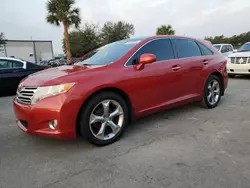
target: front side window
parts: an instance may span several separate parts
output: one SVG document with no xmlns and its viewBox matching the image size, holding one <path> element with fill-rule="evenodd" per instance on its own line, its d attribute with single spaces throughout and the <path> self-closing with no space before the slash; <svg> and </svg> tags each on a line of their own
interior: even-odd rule
<svg viewBox="0 0 250 188">
<path fill-rule="evenodd" d="M 12 67 L 15 68 L 22 68 L 23 67 L 23 63 L 16 61 L 12 61 Z"/>
<path fill-rule="evenodd" d="M 230 52 L 233 51 L 233 47 L 230 45 L 228 45 L 228 49 Z"/>
<path fill-rule="evenodd" d="M 145 53 L 150 53 L 155 55 L 156 57 L 156 61 L 161 61 L 173 59 L 175 58 L 174 52 L 172 46 L 172 45 L 169 39 L 160 39 L 152 41 L 144 46 L 141 50 L 141 55 Z"/>
<path fill-rule="evenodd" d="M 11 62 L 10 62 L 7 60 L 0 60 L 0 69 L 3 69 L 12 68 Z"/>
<path fill-rule="evenodd" d="M 229 52 L 227 50 L 227 46 L 225 44 L 223 47 L 222 45 L 221 53 Z"/>
<path fill-rule="evenodd" d="M 179 59 L 180 58 L 196 57 L 201 56 L 201 52 L 199 47 L 193 40 L 185 39 L 173 39 L 176 49 Z"/>
<path fill-rule="evenodd" d="M 132 57 L 126 65 L 132 65 L 139 64 L 139 57 L 143 54 L 147 53 L 154 54 L 156 57 L 156 61 L 164 61 L 172 59 L 175 59 L 174 51 L 173 50 L 172 45 L 169 39 L 156 39 L 146 44 Z"/>
</svg>

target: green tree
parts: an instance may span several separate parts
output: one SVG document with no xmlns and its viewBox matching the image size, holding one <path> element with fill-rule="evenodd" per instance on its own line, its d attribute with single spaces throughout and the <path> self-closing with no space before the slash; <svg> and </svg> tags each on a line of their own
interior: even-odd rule
<svg viewBox="0 0 250 188">
<path fill-rule="evenodd" d="M 82 29 L 80 29 L 73 31 L 69 33 L 69 41 L 71 48 L 71 53 L 73 57 L 78 57 L 82 56 L 87 53 L 99 47 L 100 47 L 101 44 L 99 27 L 97 25 L 91 24 L 86 23 Z M 65 47 L 65 43 L 63 40 L 63 47 L 64 51 L 66 50 Z"/>
<path fill-rule="evenodd" d="M 168 26 L 164 25 L 161 25 L 163 26 L 158 27 L 156 33 L 156 35 L 175 35 L 175 29 L 174 31 L 171 25 L 166 25 Z"/>
<path fill-rule="evenodd" d="M 78 28 L 81 22 L 80 16 L 80 12 L 79 8 L 74 8 L 73 5 L 75 4 L 75 0 L 49 0 L 46 5 L 47 11 L 48 13 L 46 18 L 48 23 L 58 26 L 62 23 L 64 28 L 65 52 L 66 50 L 67 59 L 67 63 L 71 63 L 71 55 L 69 41 L 68 30 L 71 25 L 73 25 L 77 28 Z"/>
<path fill-rule="evenodd" d="M 106 44 L 117 41 L 129 38 L 130 36 L 134 34 L 134 28 L 133 24 L 128 23 L 120 21 L 119 21 L 115 23 L 111 22 L 106 22 L 103 27 L 101 31 L 102 33 L 101 32 L 102 43 L 105 44 Z"/>
<path fill-rule="evenodd" d="M 0 33 L 0 44 L 5 44 L 5 37 L 3 33 Z"/>
<path fill-rule="evenodd" d="M 236 48 L 244 44 L 245 43 L 250 41 L 250 31 L 246 33 L 242 33 L 238 35 L 234 35 L 231 37 L 226 37 L 223 35 L 211 37 L 205 37 L 205 40 L 209 40 L 212 44 L 229 43 L 236 47 Z"/>
</svg>

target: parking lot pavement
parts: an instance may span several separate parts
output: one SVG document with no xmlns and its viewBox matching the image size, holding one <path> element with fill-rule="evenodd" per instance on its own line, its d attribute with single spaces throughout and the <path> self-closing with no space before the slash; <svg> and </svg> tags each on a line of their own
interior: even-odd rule
<svg viewBox="0 0 250 188">
<path fill-rule="evenodd" d="M 7 188 L 34 188 L 38 187 L 55 188 L 67 187 L 76 188 L 106 187 L 132 188 L 166 187 L 173 188 L 181 187 L 214 188 L 245 188 L 250 187 L 250 78 L 236 78 L 229 81 L 229 87 L 219 106 L 211 110 L 203 109 L 194 104 L 167 111 L 138 120 L 134 125 L 129 126 L 123 137 L 115 144 L 104 147 L 96 147 L 80 139 L 69 141 L 61 141 L 28 136 L 20 131 L 15 124 L 12 108 L 12 97 L 0 97 L 0 187 Z"/>
</svg>

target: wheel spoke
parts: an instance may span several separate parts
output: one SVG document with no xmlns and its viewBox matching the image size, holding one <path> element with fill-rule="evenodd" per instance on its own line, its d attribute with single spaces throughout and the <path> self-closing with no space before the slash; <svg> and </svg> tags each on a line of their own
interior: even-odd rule
<svg viewBox="0 0 250 188">
<path fill-rule="evenodd" d="M 209 102 L 211 99 L 212 95 L 211 91 L 207 97 Z"/>
<path fill-rule="evenodd" d="M 108 124 L 112 130 L 112 131 L 115 135 L 117 131 L 119 127 L 120 126 L 116 125 L 113 121 L 109 121 L 111 122 L 108 122 Z"/>
<path fill-rule="evenodd" d="M 112 99 L 105 99 L 107 100 L 100 101 L 93 109 L 90 115 L 89 120 L 89 127 L 91 132 L 94 137 L 100 140 L 109 140 L 117 135 L 122 127 L 124 123 L 124 111 L 122 107 L 119 102 Z"/>
<path fill-rule="evenodd" d="M 108 99 L 107 101 L 103 101 L 102 104 L 104 112 L 104 116 L 108 117 L 109 115 L 109 106 L 110 102 Z"/>
<path fill-rule="evenodd" d="M 96 115 L 92 113 L 90 117 L 90 121 L 89 119 L 90 124 L 96 123 L 99 122 L 103 122 L 104 121 L 104 117 Z"/>
<path fill-rule="evenodd" d="M 119 106 L 115 109 L 116 110 L 112 112 L 109 117 L 111 118 L 111 119 L 115 117 L 123 114 L 123 110 L 122 110 L 121 106 Z"/>
<path fill-rule="evenodd" d="M 215 97 L 213 93 L 211 96 L 211 101 L 213 105 L 215 102 Z"/>
<path fill-rule="evenodd" d="M 102 123 L 100 129 L 96 135 L 100 138 L 103 139 L 105 135 L 104 136 L 106 126 L 107 124 L 106 123 Z"/>
<path fill-rule="evenodd" d="M 208 86 L 208 90 L 211 91 L 212 89 L 212 87 L 210 83 Z"/>
<path fill-rule="evenodd" d="M 209 82 L 208 86 L 208 90 L 207 101 L 211 104 L 209 105 L 214 105 L 218 102 L 220 95 L 220 83 L 215 79 L 213 79 Z"/>
<path fill-rule="evenodd" d="M 212 85 L 212 89 L 215 90 L 217 88 L 218 84 L 218 82 L 217 81 L 213 81 Z"/>
<path fill-rule="evenodd" d="M 218 87 L 215 91 L 214 89 L 214 93 L 217 95 L 218 95 L 220 91 Z"/>
</svg>

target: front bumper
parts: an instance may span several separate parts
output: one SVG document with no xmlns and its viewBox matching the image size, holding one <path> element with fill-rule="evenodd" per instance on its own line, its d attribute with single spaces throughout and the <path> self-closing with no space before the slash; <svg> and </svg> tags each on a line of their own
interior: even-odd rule
<svg viewBox="0 0 250 188">
<path fill-rule="evenodd" d="M 227 70 L 228 74 L 232 74 L 233 76 L 233 74 L 242 75 L 250 75 L 250 64 L 236 64 L 228 63 L 227 66 Z"/>
<path fill-rule="evenodd" d="M 40 136 L 57 138 L 58 139 L 72 139 L 76 137 L 75 125 L 74 120 L 75 117 L 72 117 L 70 113 L 70 109 L 67 110 L 63 107 L 65 99 L 65 96 L 61 95 L 60 96 L 56 96 L 45 99 L 40 101 L 34 105 L 25 105 L 18 103 L 15 98 L 13 102 L 14 112 L 16 117 L 16 121 L 19 128 L 27 134 Z M 49 128 L 49 121 L 56 119 L 58 123 L 55 130 Z"/>
</svg>

